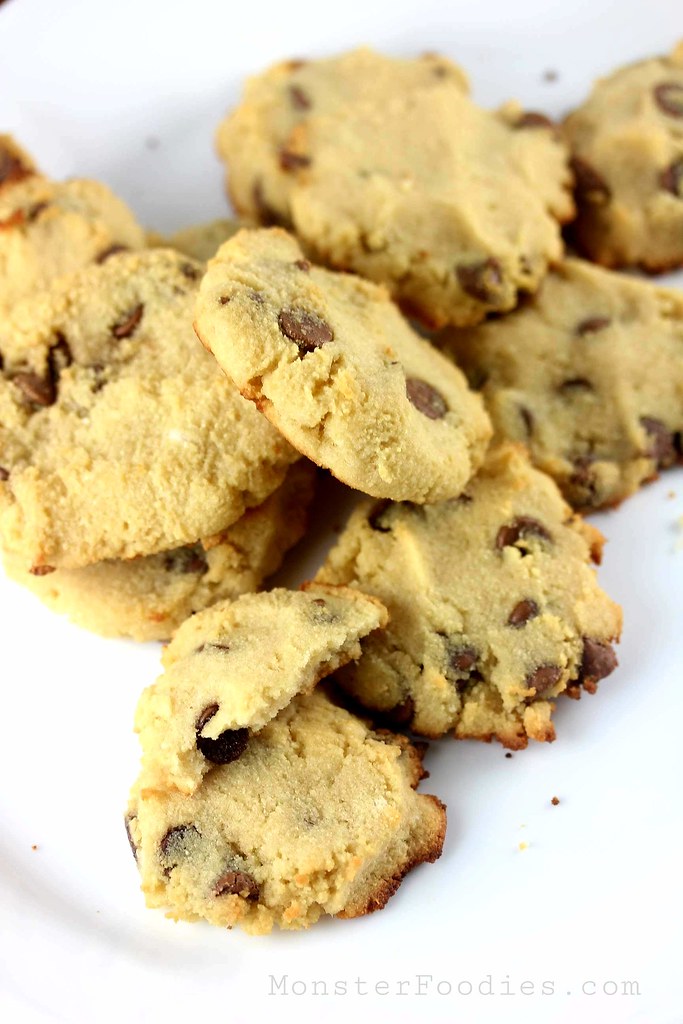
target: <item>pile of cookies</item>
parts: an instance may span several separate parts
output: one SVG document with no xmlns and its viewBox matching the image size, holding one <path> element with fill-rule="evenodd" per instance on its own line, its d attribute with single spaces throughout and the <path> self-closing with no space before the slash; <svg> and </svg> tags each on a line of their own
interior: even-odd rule
<svg viewBox="0 0 683 1024">
<path fill-rule="evenodd" d="M 620 502 L 683 455 L 683 294 L 612 268 L 660 270 L 683 264 L 683 45 L 673 53 L 615 71 L 561 126 L 510 101 L 494 113 L 473 104 L 464 72 L 442 56 L 398 60 L 363 49 L 332 59 L 281 63 L 248 83 L 241 103 L 218 128 L 218 145 L 239 222 L 220 221 L 164 238 L 144 231 L 121 201 L 97 181 L 51 182 L 12 139 L 0 136 L 0 538 L 6 572 L 58 611 L 102 635 L 164 640 L 163 673 L 141 696 L 136 717 L 143 762 L 125 821 L 147 902 L 177 917 L 256 931 L 306 927 L 325 913 L 352 918 L 383 906 L 411 867 L 440 856 L 446 830 L 445 808 L 437 798 L 416 792 L 425 742 L 415 737 L 497 740 L 512 750 L 553 738 L 556 699 L 591 692 L 615 668 L 622 613 L 595 579 L 604 538 L 580 513 Z M 313 579 L 297 591 L 267 588 L 267 580 L 307 530 L 317 465 L 360 493 L 350 520 Z"/>
</svg>

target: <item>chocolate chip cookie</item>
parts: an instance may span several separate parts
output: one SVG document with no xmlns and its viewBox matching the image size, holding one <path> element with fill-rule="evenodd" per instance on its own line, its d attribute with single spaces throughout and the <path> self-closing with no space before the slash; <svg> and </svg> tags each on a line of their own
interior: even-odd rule
<svg viewBox="0 0 683 1024">
<path fill-rule="evenodd" d="M 407 872 L 419 863 L 439 858 L 446 826 L 445 807 L 434 797 L 413 792 L 423 774 L 420 749 L 387 732 L 376 732 L 332 702 L 318 689 L 311 695 L 298 697 L 250 739 L 238 760 L 214 766 L 193 795 L 147 790 L 141 778 L 132 791 L 126 824 L 148 907 L 166 907 L 170 917 L 192 920 L 203 919 L 221 927 L 238 924 L 251 933 L 268 933 L 275 924 L 284 929 L 302 929 L 326 914 L 351 918 L 382 908 Z"/>
<path fill-rule="evenodd" d="M 581 250 L 591 259 L 611 267 L 638 265 L 654 273 L 683 264 L 683 41 L 668 56 L 646 60 L 621 68 L 597 83 L 588 99 L 564 121 L 564 134 L 572 150 L 579 212 L 574 236 Z"/>
<path fill-rule="evenodd" d="M 547 277 L 535 298 L 507 317 L 464 331 L 450 331 L 443 344 L 482 391 L 498 435 L 526 443 L 535 464 L 555 478 L 568 500 L 577 508 L 597 508 L 618 503 L 667 466 L 681 459 L 683 423 L 683 293 L 570 259 Z"/>
<path fill-rule="evenodd" d="M 233 602 L 223 601 L 183 622 L 163 655 L 165 673 L 141 695 L 136 714 L 136 726 L 143 752 L 142 775 L 144 789 L 195 791 L 213 765 L 226 764 L 241 757 L 252 737 L 299 693 L 309 693 L 320 679 L 360 655 L 360 639 L 387 623 L 387 612 L 379 600 L 346 588 L 310 585 L 304 592 L 278 589 L 265 593 L 244 595 Z"/>
<path fill-rule="evenodd" d="M 33 300 L 22 303 L 0 327 L 0 351 L 4 360 L 0 383 L 0 533 L 3 547 L 20 557 L 25 568 L 44 574 L 54 567 L 74 568 L 111 558 L 128 558 L 172 549 L 222 532 L 250 507 L 261 503 L 281 482 L 296 453 L 236 390 L 197 341 L 192 329 L 192 310 L 203 266 L 169 250 L 115 254 L 98 266 L 88 267 Z"/>
<path fill-rule="evenodd" d="M 4 562 L 8 575 L 29 588 L 53 611 L 66 614 L 76 623 L 97 633 L 111 637 L 128 636 L 139 641 L 166 640 L 185 619 L 223 599 L 232 599 L 259 588 L 263 580 L 278 568 L 285 553 L 303 536 L 308 518 L 308 509 L 313 493 L 315 468 L 303 458 L 290 468 L 283 483 L 261 505 L 247 510 L 240 519 L 220 534 L 198 543 L 135 559 L 99 562 L 79 569 L 60 569 L 46 575 L 36 575 L 26 571 L 17 556 L 5 555 Z"/>
<path fill-rule="evenodd" d="M 202 282 L 196 309 L 196 332 L 243 394 L 253 402 L 297 449 L 346 483 L 373 496 L 431 502 L 458 495 L 481 461 L 491 432 L 480 398 L 468 389 L 461 372 L 415 332 L 393 304 L 383 288 L 354 276 L 322 269 L 309 263 L 296 240 L 280 228 L 241 231 L 218 251 Z"/>
<path fill-rule="evenodd" d="M 104 262 L 111 254 L 124 249 L 140 249 L 145 243 L 144 232 L 127 206 L 102 183 L 86 180 L 55 182 L 39 175 L 27 173 L 23 157 L 7 157 L 9 150 L 5 149 L 5 166 L 9 158 L 9 181 L 2 182 L 3 150 L 0 146 L 0 316 L 4 317 L 14 304 L 21 299 L 49 286 L 52 281 L 89 264 Z"/>
<path fill-rule="evenodd" d="M 342 536 L 315 579 L 355 587 L 380 598 L 389 610 L 389 627 L 364 641 L 362 658 L 339 673 L 339 681 L 358 702 L 421 734 L 436 737 L 451 731 L 459 738 L 496 739 L 513 750 L 525 747 L 529 738 L 552 741 L 555 735 L 551 717 L 554 698 L 563 693 L 579 697 L 581 687 L 593 692 L 598 681 L 613 670 L 617 662 L 611 643 L 620 636 L 621 611 L 599 588 L 589 560 L 599 561 L 603 536 L 568 508 L 552 480 L 531 467 L 521 447 L 503 446 L 490 452 L 483 467 L 459 499 L 432 506 L 365 502 L 352 516 Z"/>
<path fill-rule="evenodd" d="M 501 313 L 515 307 L 520 292 L 535 290 L 550 264 L 563 253 L 558 222 L 570 220 L 574 212 L 567 150 L 545 118 L 487 112 L 471 102 L 464 73 L 447 59 L 431 55 L 412 60 L 398 60 L 363 49 L 330 59 L 281 63 L 248 82 L 242 103 L 219 127 L 217 148 L 227 167 L 229 192 L 237 212 L 253 220 L 292 226 L 317 260 L 385 284 L 404 306 L 431 326 L 476 324 L 490 312 Z"/>
</svg>

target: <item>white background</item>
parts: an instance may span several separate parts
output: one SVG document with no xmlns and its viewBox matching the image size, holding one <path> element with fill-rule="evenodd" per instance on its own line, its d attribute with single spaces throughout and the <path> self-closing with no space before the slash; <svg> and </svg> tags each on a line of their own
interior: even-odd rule
<svg viewBox="0 0 683 1024">
<path fill-rule="evenodd" d="M 442 861 L 415 871 L 383 913 L 359 921 L 326 921 L 309 932 L 256 938 L 199 925 L 174 924 L 144 909 L 120 817 L 138 763 L 131 726 L 137 695 L 157 673 L 158 647 L 100 640 L 48 614 L 30 595 L 1 579 L 0 816 L 0 1022 L 252 1022 L 268 1015 L 281 1021 L 418 1020 L 675 1024 L 683 1021 L 682 985 L 681 750 L 683 623 L 683 471 L 675 471 L 597 522 L 610 541 L 600 579 L 626 611 L 620 668 L 594 698 L 562 702 L 556 717 L 559 740 L 505 758 L 501 747 L 445 741 L 432 746 L 427 763 L 433 775 L 423 786 L 448 801 L 449 831 Z M 168 230 L 225 213 L 220 170 L 211 148 L 215 125 L 237 96 L 242 77 L 279 58 L 333 52 L 365 41 L 401 55 L 435 48 L 464 63 L 478 99 L 491 106 L 515 95 L 527 106 L 559 115 L 581 100 L 594 77 L 622 62 L 668 49 L 683 32 L 681 2 L 506 0 L 472 3 L 346 0 L 342 3 L 184 0 L 10 0 L 0 6 L 0 130 L 14 130 L 51 175 L 98 176 L 120 193 L 149 227 Z M 329 490 L 308 561 L 290 571 L 291 582 L 312 571 L 342 492 Z M 306 995 L 269 996 L 270 975 L 285 976 Z M 311 995 L 315 980 L 348 983 L 346 996 Z M 622 982 L 636 982 L 640 995 L 623 996 Z"/>
</svg>

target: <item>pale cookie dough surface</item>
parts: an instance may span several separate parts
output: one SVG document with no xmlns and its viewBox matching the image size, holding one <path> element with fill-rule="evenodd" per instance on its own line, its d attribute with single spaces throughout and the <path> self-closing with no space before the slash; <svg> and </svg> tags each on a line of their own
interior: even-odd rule
<svg viewBox="0 0 683 1024">
<path fill-rule="evenodd" d="M 328 60 L 281 63 L 248 82 L 241 105 L 225 119 L 218 131 L 218 150 L 227 166 L 229 193 L 239 214 L 267 223 L 290 224 L 318 260 L 386 284 L 394 296 L 431 326 L 478 323 L 489 311 L 503 312 L 516 306 L 519 291 L 532 291 L 563 251 L 558 221 L 570 220 L 574 212 L 566 148 L 543 119 L 510 118 L 510 107 L 498 114 L 482 110 L 470 100 L 463 72 L 444 58 L 432 56 L 400 61 L 363 48 Z"/>
<path fill-rule="evenodd" d="M 413 792 L 423 774 L 419 752 L 405 738 L 371 731 L 363 722 L 335 705 L 319 690 L 309 696 L 298 697 L 250 741 L 239 760 L 213 769 L 192 796 L 147 791 L 139 780 L 132 793 L 126 823 L 148 906 L 166 908 L 171 917 L 189 920 L 204 919 L 223 928 L 238 924 L 250 933 L 268 933 L 275 924 L 284 929 L 304 929 L 326 914 L 350 918 L 381 909 L 409 870 L 421 862 L 437 860 L 441 852 L 446 824 L 445 807 L 434 797 Z"/>
<path fill-rule="evenodd" d="M 459 494 L 482 460 L 491 428 L 480 398 L 469 390 L 462 374 L 411 328 L 382 288 L 351 275 L 328 271 L 307 262 L 296 239 L 279 228 L 241 231 L 218 251 L 202 281 L 196 311 L 196 329 L 203 342 L 245 396 L 251 399 L 297 449 L 349 485 L 374 496 L 432 502 Z"/>
<path fill-rule="evenodd" d="M 12 136 L 5 134 L 0 134 L 0 192 L 30 177 L 39 173 L 31 156 L 16 142 Z"/>
<path fill-rule="evenodd" d="M 202 266 L 168 250 L 113 255 L 101 266 L 87 268 L 19 307 L 0 326 L 0 352 L 5 360 L 0 383 L 0 532 L 3 547 L 19 556 L 26 567 L 44 573 L 48 567 L 74 568 L 110 558 L 125 558 L 165 551 L 221 532 L 250 506 L 259 504 L 283 481 L 287 465 L 296 460 L 296 453 L 237 391 L 198 342 L 192 329 L 192 311 Z"/>
<path fill-rule="evenodd" d="M 21 176 L 17 183 L 0 187 L 0 315 L 4 315 L 21 299 L 48 287 L 55 280 L 87 265 L 104 262 L 112 253 L 125 249 L 141 249 L 145 243 L 145 233 L 127 206 L 102 183 L 88 180 L 52 181 L 37 175 Z"/>
<path fill-rule="evenodd" d="M 147 239 L 148 245 L 155 247 L 170 247 L 188 256 L 201 262 L 206 262 L 214 255 L 220 246 L 237 232 L 241 226 L 238 221 L 230 219 L 217 219 L 212 221 L 188 227 L 180 230 L 169 236 L 162 236 L 155 232 L 148 232 Z"/>
<path fill-rule="evenodd" d="M 212 767 L 238 759 L 254 735 L 298 694 L 310 692 L 318 681 L 360 654 L 360 639 L 387 623 L 386 608 L 376 599 L 345 588 L 310 585 L 306 591 L 275 590 L 265 593 L 244 595 L 233 602 L 224 601 L 190 618 L 179 629 L 162 657 L 165 673 L 142 693 L 135 716 L 143 753 L 142 773 L 145 789 L 174 789 L 192 794 Z"/>
<path fill-rule="evenodd" d="M 461 499 L 434 506 L 366 502 L 358 509 L 315 579 L 355 587 L 379 597 L 390 611 L 388 629 L 364 642 L 362 659 L 339 674 L 340 683 L 365 707 L 383 712 L 421 734 L 436 737 L 451 731 L 459 738 L 497 739 L 512 749 L 525 747 L 528 739 L 553 740 L 552 699 L 564 691 L 578 697 L 581 685 L 590 690 L 617 665 L 611 644 L 621 633 L 621 610 L 600 590 L 589 559 L 599 560 L 603 536 L 569 510 L 551 479 L 531 467 L 522 449 L 508 446 L 493 451 Z"/>
<path fill-rule="evenodd" d="M 308 518 L 308 509 L 313 493 L 315 468 L 301 459 L 289 470 L 281 486 L 259 506 L 247 510 L 239 520 L 220 534 L 196 544 L 137 559 L 104 561 L 78 569 L 64 569 L 42 576 L 27 573 L 16 556 L 4 555 L 4 565 L 9 576 L 29 588 L 49 607 L 68 616 L 77 624 L 108 637 L 129 636 L 138 641 L 165 640 L 188 617 L 224 599 L 231 599 L 258 589 L 265 578 L 277 570 L 285 553 L 303 536 Z"/>
<path fill-rule="evenodd" d="M 509 316 L 466 331 L 451 331 L 442 343 L 482 392 L 498 435 L 527 444 L 534 463 L 555 478 L 566 497 L 577 508 L 595 508 L 617 504 L 663 468 L 680 459 L 683 428 L 683 293 L 570 259 L 547 277 L 536 297 Z"/>
<path fill-rule="evenodd" d="M 591 259 L 608 266 L 637 265 L 656 272 L 683 264 L 683 41 L 669 55 L 625 66 L 597 82 L 589 98 L 564 123 L 564 134 L 573 152 L 579 214 L 574 230 L 578 246 Z"/>
</svg>

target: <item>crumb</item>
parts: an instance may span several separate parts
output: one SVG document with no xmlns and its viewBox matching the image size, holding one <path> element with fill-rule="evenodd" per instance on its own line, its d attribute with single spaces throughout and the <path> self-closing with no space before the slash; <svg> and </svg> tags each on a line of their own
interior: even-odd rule
<svg viewBox="0 0 683 1024">
<path fill-rule="evenodd" d="M 520 842 L 518 846 L 519 851 L 523 851 L 529 848 L 529 844 L 526 842 Z"/>
<path fill-rule="evenodd" d="M 148 136 L 145 140 L 145 144 L 146 148 L 150 150 L 154 150 L 158 149 L 160 145 L 160 141 L 157 137 L 153 136 Z"/>
<path fill-rule="evenodd" d="M 37 844 L 33 844 L 31 847 L 32 851 L 36 851 L 38 850 L 38 846 Z"/>
<path fill-rule="evenodd" d="M 553 83 L 557 81 L 559 77 L 559 75 L 557 71 L 553 69 L 548 69 L 543 72 L 543 81 L 549 83 Z"/>
<path fill-rule="evenodd" d="M 553 796 L 551 800 L 551 805 L 556 806 L 560 804 L 560 800 L 557 796 Z"/>
<path fill-rule="evenodd" d="M 505 758 L 507 759 L 511 759 L 513 756 L 514 755 L 510 752 L 508 752 L 505 754 Z"/>
</svg>

